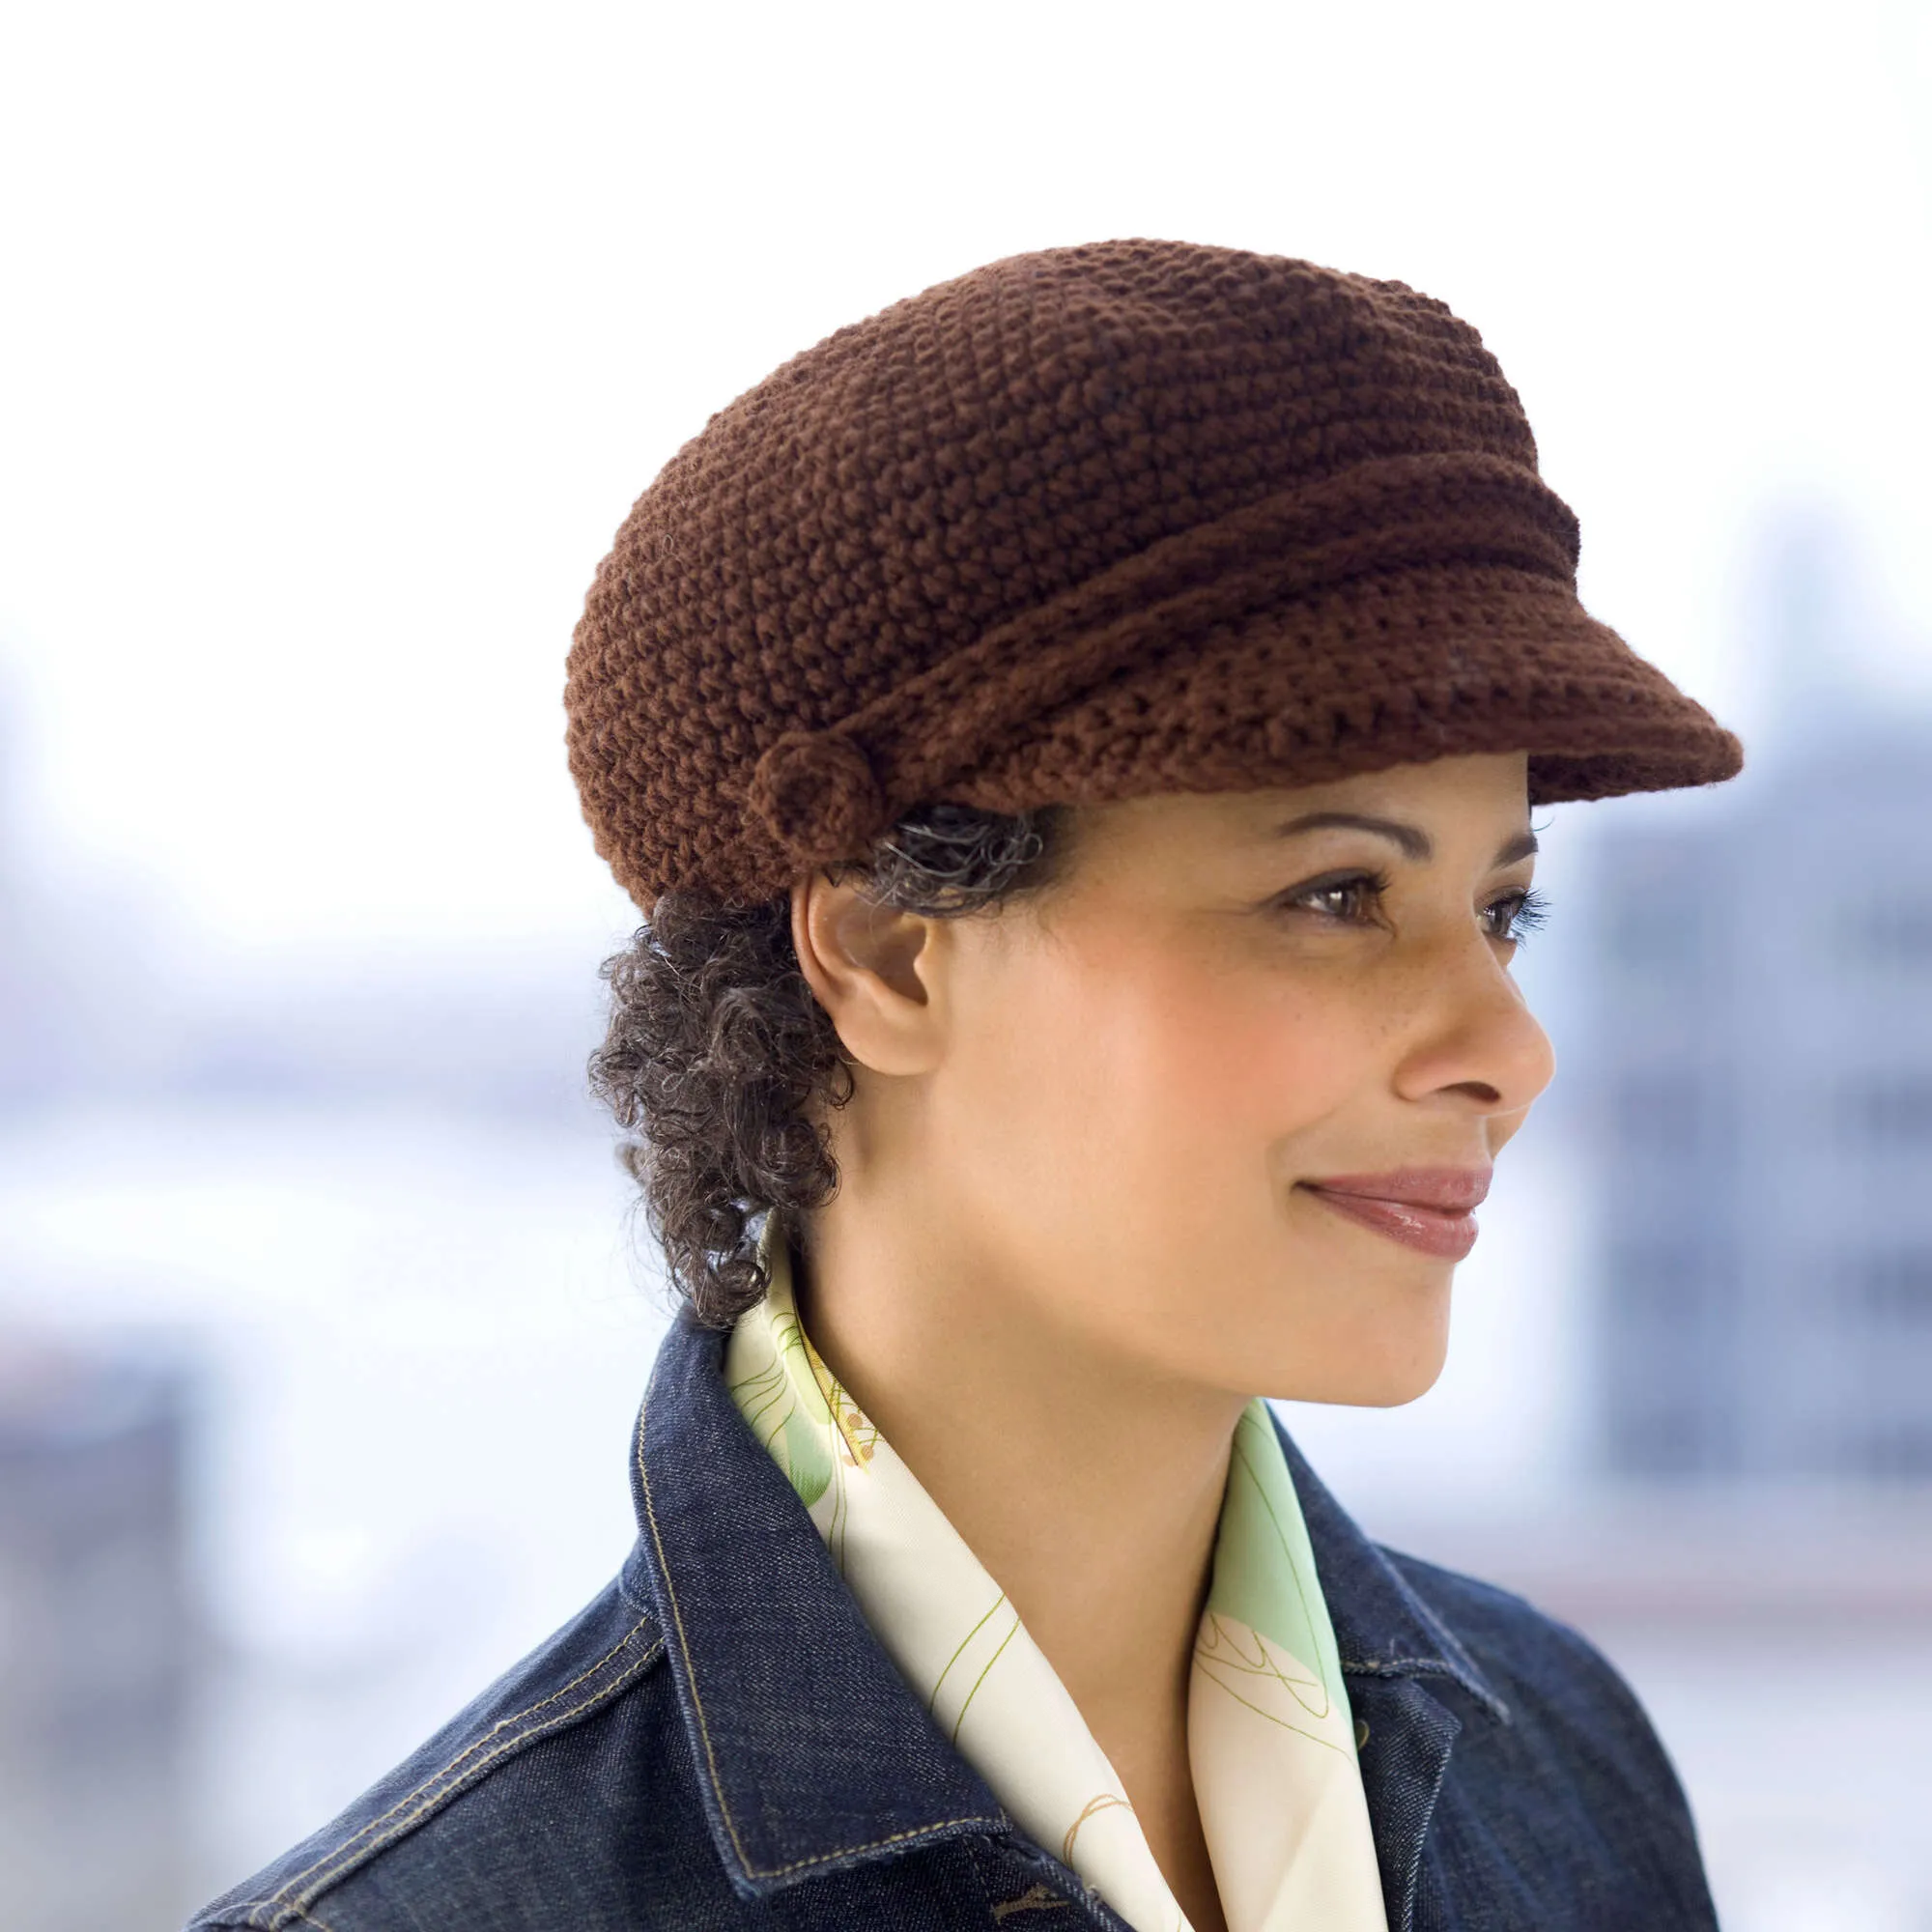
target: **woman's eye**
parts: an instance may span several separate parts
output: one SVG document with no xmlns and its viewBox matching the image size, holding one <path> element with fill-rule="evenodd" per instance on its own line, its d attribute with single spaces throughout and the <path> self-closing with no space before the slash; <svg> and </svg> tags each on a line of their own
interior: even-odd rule
<svg viewBox="0 0 1932 1932">
<path fill-rule="evenodd" d="M 1483 919 L 1490 937 L 1505 943 L 1520 944 L 1530 933 L 1544 924 L 1548 916 L 1547 900 L 1532 889 L 1515 889 L 1484 907 Z"/>
<path fill-rule="evenodd" d="M 1358 923 L 1366 922 L 1373 914 L 1385 889 L 1385 882 L 1372 875 L 1360 874 L 1321 881 L 1294 890 L 1285 900 L 1289 907 L 1313 911 L 1322 916 L 1346 923 Z"/>
</svg>

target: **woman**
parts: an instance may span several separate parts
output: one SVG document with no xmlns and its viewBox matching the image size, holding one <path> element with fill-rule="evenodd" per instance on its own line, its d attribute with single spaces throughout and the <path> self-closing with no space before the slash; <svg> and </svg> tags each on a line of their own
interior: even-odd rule
<svg viewBox="0 0 1932 1932">
<path fill-rule="evenodd" d="M 605 1928 L 1109 1926 L 1147 1932 L 1710 1926 L 1712 1912 L 1682 1791 L 1630 1690 L 1584 1641 L 1510 1595 L 1371 1545 L 1328 1496 L 1260 1398 L 1394 1405 L 1426 1391 L 1443 1361 L 1450 1282 L 1498 1154 L 1550 1076 L 1549 1047 L 1509 977 L 1512 952 L 1534 919 L 1532 803 L 1717 781 L 1739 769 L 1737 742 L 1577 603 L 1575 518 L 1543 483 L 1518 398 L 1470 327 L 1405 286 L 1225 249 L 1131 241 L 996 262 L 831 336 L 713 418 L 638 502 L 593 586 L 569 665 L 570 758 L 599 847 L 648 921 L 614 962 L 611 1037 L 594 1063 L 685 1305 L 662 1350 L 635 1437 L 639 1545 L 612 1588 L 347 1814 L 195 1921 L 204 1926 Z"/>
</svg>

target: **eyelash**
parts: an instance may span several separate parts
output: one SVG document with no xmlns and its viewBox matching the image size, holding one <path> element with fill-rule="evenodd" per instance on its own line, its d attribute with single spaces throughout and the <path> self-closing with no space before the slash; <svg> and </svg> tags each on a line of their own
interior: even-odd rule
<svg viewBox="0 0 1932 1932">
<path fill-rule="evenodd" d="M 1520 888 L 1502 894 L 1483 910 L 1492 917 L 1503 908 L 1509 908 L 1505 927 L 1490 935 L 1500 941 L 1520 946 L 1548 921 L 1548 901 L 1532 888 Z M 1349 893 L 1378 904 L 1390 887 L 1387 875 L 1378 871 L 1355 871 L 1314 881 L 1293 890 L 1280 903 L 1287 909 L 1304 909 L 1305 901 L 1317 896 Z M 1354 915 L 1327 914 L 1346 923 L 1361 923 L 1366 908 Z"/>
</svg>

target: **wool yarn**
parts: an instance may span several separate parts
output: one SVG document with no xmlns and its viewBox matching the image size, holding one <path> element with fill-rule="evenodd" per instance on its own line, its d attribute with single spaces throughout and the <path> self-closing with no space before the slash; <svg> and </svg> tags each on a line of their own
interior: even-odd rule
<svg viewBox="0 0 1932 1932">
<path fill-rule="evenodd" d="M 566 662 L 567 753 L 598 851 L 644 912 L 670 888 L 745 905 L 781 895 L 798 871 L 859 856 L 909 807 L 943 799 L 1003 811 L 1178 791 L 1297 784 L 1456 753 L 1525 750 L 1538 803 L 1713 782 L 1741 769 L 1739 742 L 1577 601 L 1577 519 L 1539 476 L 1536 445 L 1518 395 L 1473 327 L 1405 284 L 1231 248 L 1130 239 L 1013 255 L 945 282 L 830 335 L 714 415 L 639 497 L 595 577 Z"/>
</svg>

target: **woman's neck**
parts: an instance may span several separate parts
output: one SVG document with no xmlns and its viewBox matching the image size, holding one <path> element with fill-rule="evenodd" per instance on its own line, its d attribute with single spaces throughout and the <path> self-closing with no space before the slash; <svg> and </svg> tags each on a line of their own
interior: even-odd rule
<svg viewBox="0 0 1932 1932">
<path fill-rule="evenodd" d="M 1005 1592 L 1122 1779 L 1154 1853 L 1197 1932 L 1220 1922 L 1186 1767 L 1186 1705 L 1192 1651 L 1207 1588 L 1235 1430 L 1246 1398 L 1177 1381 L 1053 1321 L 1050 1285 L 1017 1279 L 962 1232 L 851 1209 L 849 1198 L 816 1216 L 808 1252 L 793 1259 L 801 1317 L 814 1347 Z"/>
</svg>

